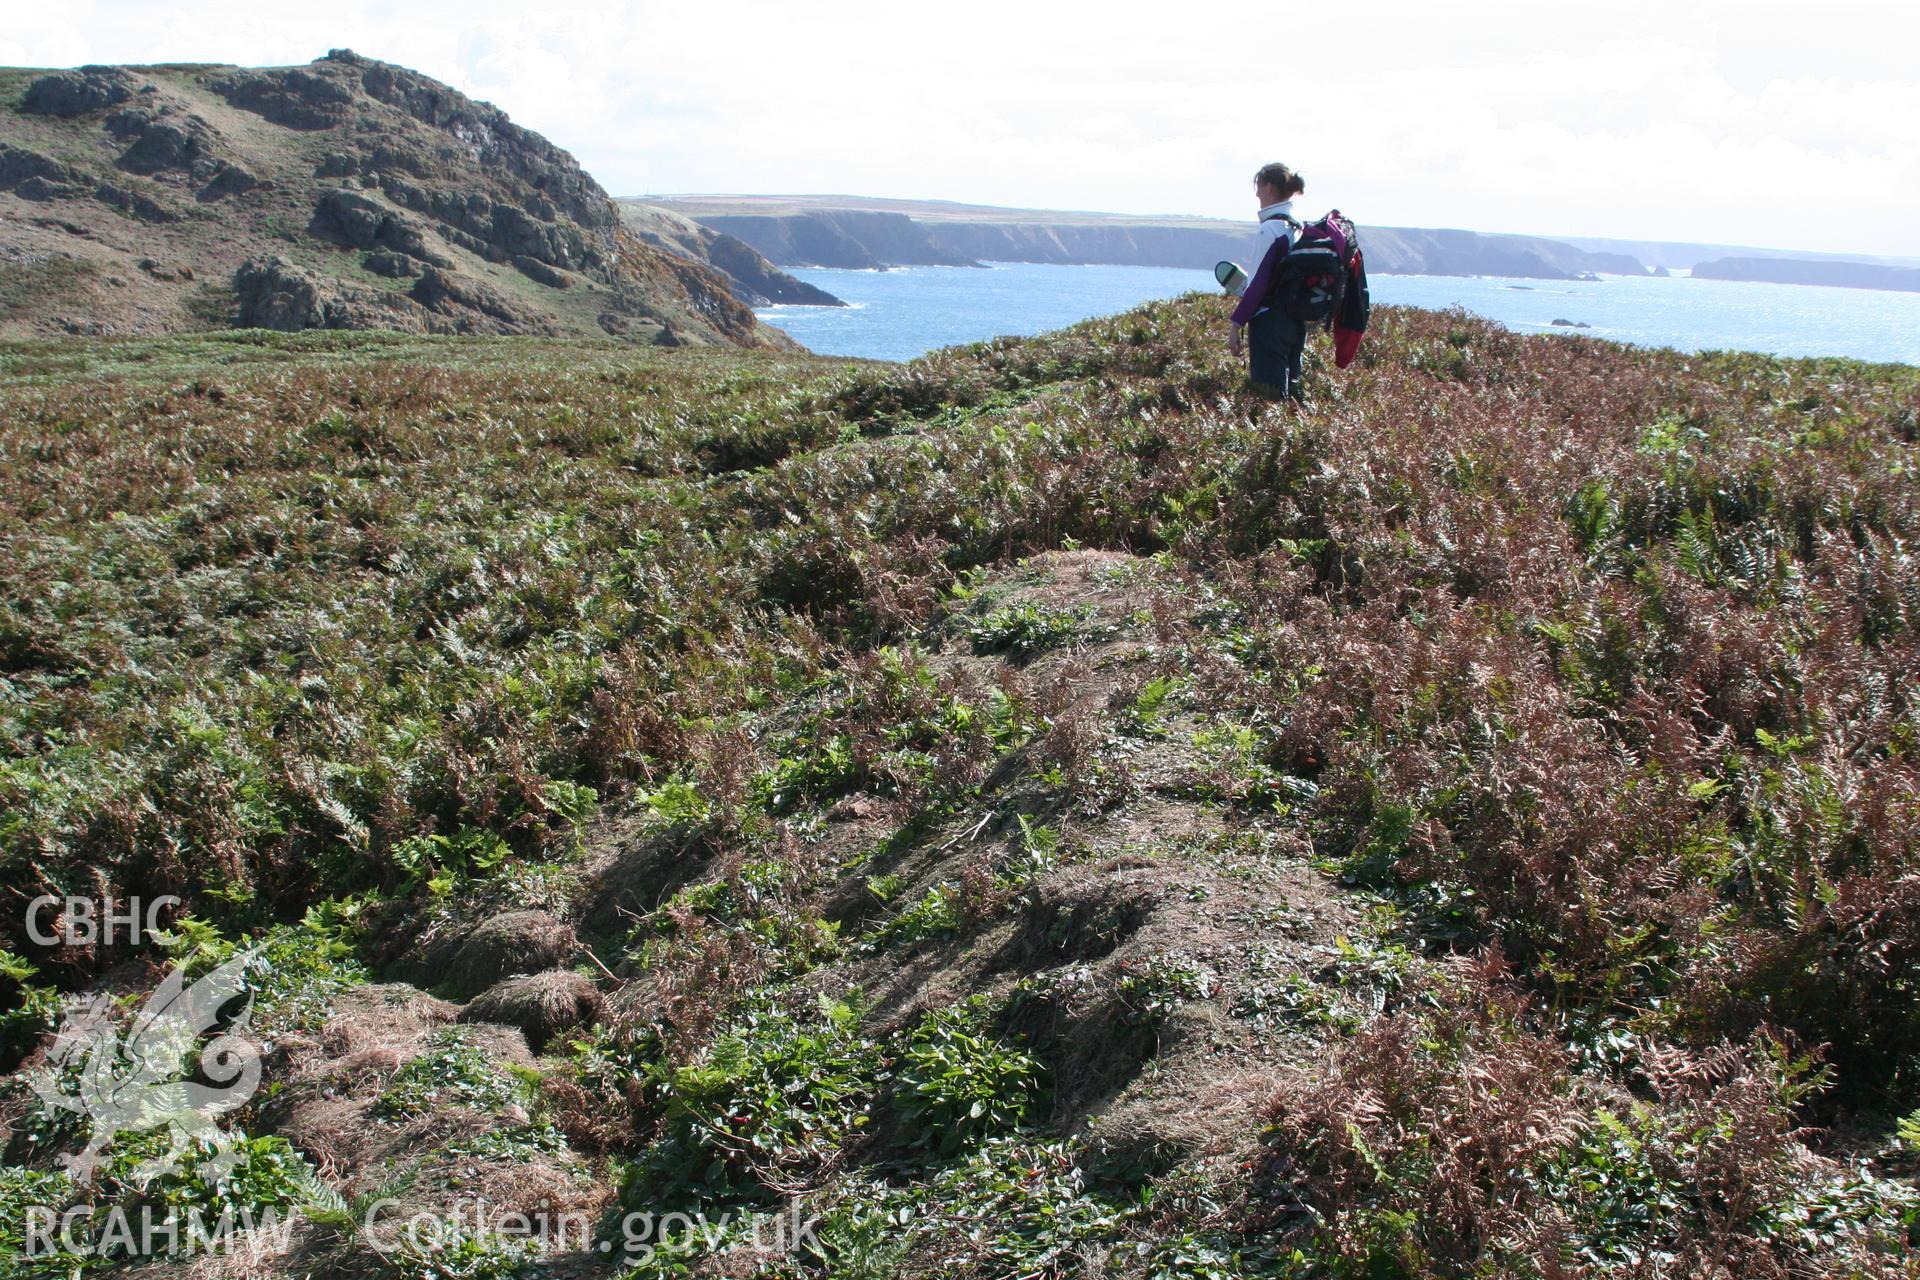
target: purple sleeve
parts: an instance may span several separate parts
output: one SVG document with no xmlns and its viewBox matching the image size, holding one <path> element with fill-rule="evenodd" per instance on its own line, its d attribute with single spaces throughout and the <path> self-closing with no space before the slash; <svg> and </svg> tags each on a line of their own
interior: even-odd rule
<svg viewBox="0 0 1920 1280">
<path fill-rule="evenodd" d="M 1269 247 L 1251 280 L 1244 290 L 1231 318 L 1233 325 L 1242 326 L 1249 322 L 1261 307 L 1271 287 L 1273 274 L 1278 264 L 1290 251 L 1291 241 L 1287 235 L 1280 233 Z"/>
</svg>

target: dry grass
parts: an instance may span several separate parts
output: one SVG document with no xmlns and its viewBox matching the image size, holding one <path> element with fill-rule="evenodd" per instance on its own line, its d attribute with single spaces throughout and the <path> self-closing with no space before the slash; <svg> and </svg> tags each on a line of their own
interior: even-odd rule
<svg viewBox="0 0 1920 1280">
<path fill-rule="evenodd" d="M 593 981 L 572 970 L 552 970 L 547 972 L 505 979 L 478 995 L 460 1013 L 461 1022 L 494 1023 L 520 1029 L 534 1053 L 542 1053 L 558 1033 L 589 1028 L 601 1017 L 605 1002 Z"/>
</svg>

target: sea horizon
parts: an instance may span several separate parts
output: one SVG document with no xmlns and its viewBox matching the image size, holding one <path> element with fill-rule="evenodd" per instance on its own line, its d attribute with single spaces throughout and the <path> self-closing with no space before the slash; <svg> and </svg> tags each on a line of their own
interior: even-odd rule
<svg viewBox="0 0 1920 1280">
<path fill-rule="evenodd" d="M 1602 275 L 1591 281 L 1489 276 L 1371 275 L 1371 295 L 1377 304 L 1466 309 L 1520 333 L 1564 333 L 1687 351 L 1742 350 L 1787 357 L 1837 357 L 1920 366 L 1920 294 L 1823 286 L 1702 279 L 1679 273 L 1667 277 Z M 789 273 L 846 301 L 845 308 L 778 306 L 757 309 L 757 315 L 820 354 L 903 361 L 939 348 L 1004 336 L 1029 336 L 1187 292 L 1218 292 L 1209 269 L 990 262 L 980 267 L 901 266 L 883 269 L 788 268 Z"/>
</svg>

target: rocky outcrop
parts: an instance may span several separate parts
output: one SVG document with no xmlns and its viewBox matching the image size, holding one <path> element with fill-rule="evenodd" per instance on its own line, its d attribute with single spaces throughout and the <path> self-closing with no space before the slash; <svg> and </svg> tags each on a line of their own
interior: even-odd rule
<svg viewBox="0 0 1920 1280">
<path fill-rule="evenodd" d="M 12 189 L 33 178 L 39 178 L 58 183 L 69 183 L 74 177 L 71 169 L 62 162 L 23 148 L 0 144 L 0 189 Z"/>
<path fill-rule="evenodd" d="M 552 334 L 556 329 L 547 316 L 476 281 L 445 269 L 404 259 L 416 283 L 403 295 L 346 283 L 275 256 L 248 260 L 234 273 L 233 282 L 237 326 L 279 330 L 392 328 L 405 331 L 453 334 Z M 402 265 L 401 256 L 392 259 L 397 272 Z"/>
<path fill-rule="evenodd" d="M 242 328 L 260 328 L 291 332 L 309 329 L 342 329 L 355 327 L 356 304 L 343 295 L 341 287 L 276 256 L 260 260 L 247 260 L 232 278 L 237 305 L 236 323 Z"/>
<path fill-rule="evenodd" d="M 443 236 L 490 260 L 504 262 L 517 255 L 534 258 L 549 265 L 574 270 L 592 270 L 604 266 L 610 246 L 596 243 L 576 226 L 556 221 L 557 209 L 536 194 L 529 209 L 494 199 L 481 192 L 426 187 L 391 173 L 378 172 L 371 178 L 393 202 L 437 221 Z"/>
<path fill-rule="evenodd" d="M 530 255 L 519 254 L 511 257 L 510 262 L 518 270 L 538 283 L 557 289 L 571 288 L 572 278 L 565 273 Z"/>
<path fill-rule="evenodd" d="M 242 194 L 260 185 L 259 180 L 243 166 L 222 160 L 211 176 L 197 193 L 197 199 L 203 202 L 216 201 L 230 196 Z"/>
<path fill-rule="evenodd" d="M 289 69 L 240 71 L 210 82 L 209 87 L 233 105 L 259 115 L 272 122 L 293 129 L 307 131 L 332 128 L 351 118 L 354 96 L 350 90 L 335 81 L 298 67 Z"/>
<path fill-rule="evenodd" d="M 362 266 L 372 273 L 389 278 L 401 279 L 415 277 L 421 274 L 424 265 L 405 253 L 382 249 L 368 252 L 362 256 Z"/>
<path fill-rule="evenodd" d="M 479 103 L 424 75 L 387 63 L 365 59 L 349 50 L 334 50 L 324 60 L 361 70 L 360 83 L 367 94 L 448 135 L 475 166 L 500 170 L 539 193 L 574 222 L 589 230 L 609 231 L 618 224 L 618 215 L 605 192 L 569 154 L 540 135 L 512 123 L 505 113 L 487 103 Z"/>
<path fill-rule="evenodd" d="M 361 162 L 357 157 L 340 152 L 329 152 L 313 170 L 313 176 L 322 179 L 334 179 L 357 175 L 361 170 Z"/>
<path fill-rule="evenodd" d="M 453 332 L 483 332 L 525 334 L 550 334 L 556 331 L 551 321 L 530 307 L 515 301 L 475 280 L 435 266 L 427 266 L 407 295 L 428 310 L 454 320 Z M 491 324 L 480 322 L 477 318 L 491 320 Z"/>
<path fill-rule="evenodd" d="M 136 85 L 133 77 L 121 68 L 92 65 L 42 76 L 31 84 L 21 100 L 20 110 L 26 113 L 68 118 L 118 105 L 133 97 Z"/>
<path fill-rule="evenodd" d="M 145 108 L 125 108 L 108 118 L 105 124 L 106 131 L 127 147 L 115 162 L 120 169 L 146 177 L 169 169 L 196 173 L 196 166 L 202 167 L 209 176 L 217 162 L 217 143 L 212 128 L 203 120 L 190 115 L 171 120 Z"/>
<path fill-rule="evenodd" d="M 349 247 L 364 249 L 385 248 L 440 266 L 450 265 L 446 258 L 429 247 L 421 229 L 404 215 L 361 193 L 336 187 L 324 192 L 317 203 L 309 228 L 314 234 Z"/>
<path fill-rule="evenodd" d="M 68 165 L 36 152 L 7 145 L 0 145 L 0 191 L 11 191 L 25 200 L 46 201 L 84 193 L 88 186 Z"/>
<path fill-rule="evenodd" d="M 145 194 L 102 181 L 94 187 L 94 198 L 103 205 L 141 221 L 158 224 L 171 223 L 179 220 L 179 215 Z"/>
</svg>

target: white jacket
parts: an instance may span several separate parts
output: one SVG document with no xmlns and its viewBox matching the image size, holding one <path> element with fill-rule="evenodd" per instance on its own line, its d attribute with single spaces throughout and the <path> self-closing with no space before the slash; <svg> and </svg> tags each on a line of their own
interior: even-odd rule
<svg viewBox="0 0 1920 1280">
<path fill-rule="evenodd" d="M 1293 213 L 1293 201 L 1289 199 L 1259 209 L 1259 223 L 1248 281 L 1241 291 L 1243 302 L 1234 312 L 1234 324 L 1243 324 L 1267 309 L 1256 300 L 1263 299 L 1271 280 L 1274 265 L 1293 245 L 1297 238 L 1297 228 L 1287 219 L 1297 217 Z M 1247 305 L 1249 294 L 1256 303 L 1250 312 Z M 1275 249 L 1278 243 L 1284 243 L 1285 248 L 1276 254 Z"/>
</svg>

